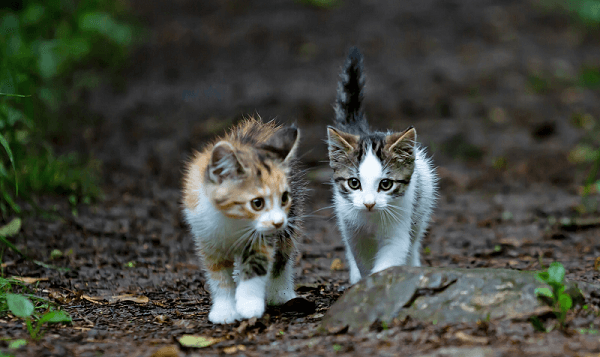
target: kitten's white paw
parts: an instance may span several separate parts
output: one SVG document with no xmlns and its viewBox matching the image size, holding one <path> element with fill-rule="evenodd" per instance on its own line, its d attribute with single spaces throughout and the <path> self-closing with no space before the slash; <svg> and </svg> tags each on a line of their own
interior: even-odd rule
<svg viewBox="0 0 600 357">
<path fill-rule="evenodd" d="M 209 321 L 215 324 L 225 324 L 232 323 L 236 321 L 241 319 L 237 311 L 233 300 L 229 301 L 218 301 L 214 302 L 210 312 L 208 316 Z"/>
<path fill-rule="evenodd" d="M 265 308 L 265 303 L 264 299 L 253 297 L 246 298 L 239 298 L 236 302 L 236 309 L 239 315 L 243 318 L 248 319 L 254 317 L 260 318 L 264 314 Z"/>
<path fill-rule="evenodd" d="M 235 298 L 236 302 L 236 310 L 242 318 L 260 317 L 264 314 L 265 308 L 265 300 L 267 277 L 263 276 L 240 281 L 236 290 Z"/>
<path fill-rule="evenodd" d="M 288 301 L 292 299 L 297 297 L 296 293 L 291 289 L 284 289 L 275 292 L 271 292 L 268 297 L 267 303 L 270 305 L 279 306 L 277 305 L 282 305 Z"/>
</svg>

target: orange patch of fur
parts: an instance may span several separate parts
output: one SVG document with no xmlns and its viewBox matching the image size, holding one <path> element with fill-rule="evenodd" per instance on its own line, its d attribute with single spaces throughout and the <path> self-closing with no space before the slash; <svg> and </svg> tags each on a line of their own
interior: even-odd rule
<svg viewBox="0 0 600 357">
<path fill-rule="evenodd" d="M 183 185 L 183 205 L 190 210 L 196 208 L 199 202 L 199 195 L 204 193 L 210 197 L 212 203 L 225 215 L 231 218 L 248 219 L 256 219 L 259 213 L 249 209 L 247 203 L 252 199 L 265 196 L 266 191 L 279 196 L 288 189 L 287 182 L 286 167 L 280 162 L 265 159 L 265 164 L 269 166 L 267 170 L 260 161 L 255 147 L 265 142 L 282 127 L 272 122 L 264 123 L 252 117 L 242 122 L 223 137 L 215 140 L 201 152 L 196 152 L 186 166 Z M 247 173 L 245 179 L 234 182 L 226 181 L 219 185 L 214 184 L 208 180 L 206 174 L 215 144 L 223 140 L 229 142 L 236 150 L 236 154 Z M 289 211 L 289 203 L 285 211 Z"/>
</svg>

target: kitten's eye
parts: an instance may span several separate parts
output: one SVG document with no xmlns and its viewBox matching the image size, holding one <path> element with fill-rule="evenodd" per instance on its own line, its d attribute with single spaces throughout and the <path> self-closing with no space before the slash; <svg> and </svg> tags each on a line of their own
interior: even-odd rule
<svg viewBox="0 0 600 357">
<path fill-rule="evenodd" d="M 284 206 L 288 204 L 290 197 L 289 198 L 289 193 L 290 192 L 286 191 L 282 194 L 281 201 L 282 206 Z"/>
<path fill-rule="evenodd" d="M 393 181 L 388 179 L 384 179 L 380 181 L 379 188 L 384 191 L 386 191 L 392 188 L 393 184 Z"/>
<path fill-rule="evenodd" d="M 351 189 L 356 190 L 360 188 L 360 182 L 358 179 L 354 178 L 350 178 L 349 180 L 348 178 L 348 185 Z"/>
<path fill-rule="evenodd" d="M 259 211 L 263 209 L 265 204 L 265 202 L 263 198 L 256 198 L 252 200 L 251 201 L 251 205 L 254 210 Z"/>
</svg>

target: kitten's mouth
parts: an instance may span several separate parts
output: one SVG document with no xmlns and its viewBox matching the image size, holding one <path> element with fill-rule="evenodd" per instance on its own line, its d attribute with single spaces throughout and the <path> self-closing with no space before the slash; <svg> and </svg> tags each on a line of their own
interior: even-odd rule
<svg viewBox="0 0 600 357">
<path fill-rule="evenodd" d="M 283 225 L 276 228 L 275 227 L 269 228 L 261 228 L 257 231 L 263 234 L 270 234 L 285 230 L 285 229 L 287 226 L 288 225 Z"/>
</svg>

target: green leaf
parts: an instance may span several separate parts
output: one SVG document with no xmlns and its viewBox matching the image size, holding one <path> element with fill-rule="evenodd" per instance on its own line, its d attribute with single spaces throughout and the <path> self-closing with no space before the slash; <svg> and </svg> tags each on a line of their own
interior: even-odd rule
<svg viewBox="0 0 600 357">
<path fill-rule="evenodd" d="M 17 349 L 27 344 L 27 340 L 23 339 L 16 339 L 14 340 L 9 342 L 8 347 L 10 349 Z"/>
<path fill-rule="evenodd" d="M 71 317 L 67 312 L 60 310 L 53 310 L 55 311 L 50 311 L 46 313 L 39 319 L 38 324 L 49 323 L 68 323 L 72 322 L 72 318 Z"/>
<path fill-rule="evenodd" d="M 31 97 L 31 95 L 26 95 L 14 94 L 4 93 L 0 93 L 1 96 L 16 97 L 20 97 L 24 98 L 27 97 Z"/>
<path fill-rule="evenodd" d="M 549 276 L 548 272 L 539 272 L 536 277 L 539 281 L 546 282 L 548 282 Z"/>
<path fill-rule="evenodd" d="M 10 237 L 14 236 L 19 233 L 22 223 L 20 218 L 14 218 L 12 221 L 5 225 L 1 227 L 0 228 L 0 236 L 5 237 Z"/>
<path fill-rule="evenodd" d="M 14 160 L 13 154 L 7 141 L 4 136 L 0 133 L 0 142 L 6 151 L 8 155 L 13 168 L 13 170 L 16 174 L 16 168 Z M 15 181 L 15 189 L 18 196 L 18 184 L 16 180 Z"/>
<path fill-rule="evenodd" d="M 548 269 L 549 278 L 548 281 L 550 283 L 562 283 L 564 279 L 565 274 L 565 270 L 562 264 L 557 262 L 553 262 Z"/>
<path fill-rule="evenodd" d="M 30 25 L 36 24 L 36 23 L 40 21 L 45 11 L 45 7 L 39 4 L 34 4 L 30 5 L 26 8 L 22 17 L 25 24 Z"/>
<path fill-rule="evenodd" d="M 529 320 L 535 330 L 542 332 L 547 332 L 547 331 L 544 325 L 541 321 L 537 316 L 531 316 Z"/>
<path fill-rule="evenodd" d="M 51 251 L 50 255 L 50 259 L 53 260 L 57 259 L 63 256 L 63 253 L 59 249 L 55 249 Z"/>
<path fill-rule="evenodd" d="M 21 218 L 15 218 L 5 226 L 0 227 L 0 242 L 4 243 L 7 246 L 14 251 L 22 256 L 25 256 L 17 247 L 4 237 L 10 237 L 16 235 L 20 231 L 21 227 Z M 4 197 L 6 200 L 6 195 Z"/>
<path fill-rule="evenodd" d="M 572 298 L 567 294 L 562 294 L 561 296 L 560 294 L 558 301 L 560 309 L 563 312 L 565 312 L 571 309 L 572 305 Z"/>
<path fill-rule="evenodd" d="M 184 335 L 177 340 L 181 345 L 185 347 L 202 348 L 210 346 L 223 340 L 222 338 L 217 338 L 200 336 L 196 335 Z"/>
<path fill-rule="evenodd" d="M 69 268 L 59 267 L 55 265 L 45 263 L 37 260 L 33 260 L 33 262 L 37 265 L 44 267 L 44 268 L 56 270 L 62 272 L 66 272 L 71 270 Z"/>
<path fill-rule="evenodd" d="M 55 40 L 47 40 L 49 41 L 44 41 L 40 44 L 39 49 L 40 54 L 38 60 L 38 68 L 41 76 L 45 79 L 49 79 L 54 77 L 58 72 L 58 68 L 60 60 L 55 52 L 56 42 Z"/>
<path fill-rule="evenodd" d="M 5 295 L 8 307 L 12 314 L 19 317 L 24 318 L 30 317 L 34 311 L 34 307 L 30 300 L 23 296 L 18 294 L 13 294 L 9 293 Z"/>
<path fill-rule="evenodd" d="M 543 296 L 551 298 L 553 297 L 553 293 L 552 292 L 549 288 L 545 288 L 545 287 L 543 288 L 536 288 L 535 291 L 536 296 Z"/>
</svg>

